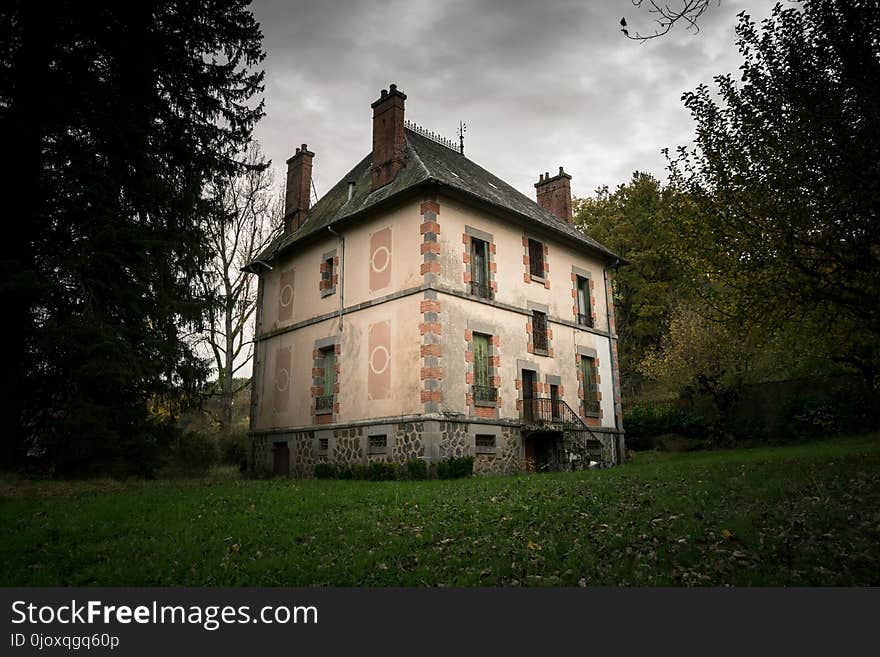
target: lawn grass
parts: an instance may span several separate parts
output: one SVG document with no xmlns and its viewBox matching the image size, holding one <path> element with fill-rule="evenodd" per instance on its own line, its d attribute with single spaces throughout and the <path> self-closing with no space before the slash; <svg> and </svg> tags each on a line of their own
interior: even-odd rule
<svg viewBox="0 0 880 657">
<path fill-rule="evenodd" d="M 147 482 L 31 482 L 8 476 L 0 480 L 3 567 L 0 585 L 413 585 L 417 586 L 648 585 L 880 585 L 880 433 L 793 446 L 679 454 L 641 453 L 625 466 L 606 470 L 448 481 L 401 482 L 237 480 L 230 471 L 208 479 Z"/>
</svg>

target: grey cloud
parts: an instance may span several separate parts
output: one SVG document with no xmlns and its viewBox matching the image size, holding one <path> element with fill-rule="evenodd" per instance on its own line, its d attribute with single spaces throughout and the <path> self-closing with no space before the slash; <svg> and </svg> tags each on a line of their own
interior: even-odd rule
<svg viewBox="0 0 880 657">
<path fill-rule="evenodd" d="M 573 193 L 588 196 L 600 185 L 614 186 L 627 180 L 636 168 L 663 178 L 665 164 L 659 150 L 686 142 L 692 136 L 692 122 L 680 100 L 680 94 L 740 65 L 734 42 L 735 14 L 745 7 L 758 19 L 768 14 L 769 6 L 759 0 L 741 0 L 710 7 L 696 36 L 682 29 L 645 44 L 628 41 L 618 32 L 619 17 L 625 14 L 631 27 L 646 32 L 651 18 L 625 0 L 545 2 L 402 0 L 390 2 L 281 2 L 258 0 L 253 9 L 264 30 L 267 59 L 266 117 L 255 133 L 273 162 L 280 182 L 286 157 L 303 141 L 316 151 L 314 177 L 319 194 L 326 191 L 371 148 L 370 104 L 391 81 L 408 93 L 407 117 L 452 139 L 460 118 L 468 123 L 466 146 L 468 156 L 531 196 L 538 173 L 563 165 L 573 176 Z"/>
</svg>

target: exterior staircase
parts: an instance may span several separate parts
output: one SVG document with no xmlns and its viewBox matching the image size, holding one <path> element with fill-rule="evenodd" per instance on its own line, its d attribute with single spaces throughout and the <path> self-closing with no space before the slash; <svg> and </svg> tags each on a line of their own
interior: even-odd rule
<svg viewBox="0 0 880 657">
<path fill-rule="evenodd" d="M 523 400 L 523 418 L 526 431 L 557 431 L 562 433 L 563 439 L 556 449 L 556 462 L 558 469 L 581 469 L 589 467 L 592 461 L 602 466 L 609 465 L 604 444 L 574 410 L 564 400 L 539 397 Z"/>
</svg>

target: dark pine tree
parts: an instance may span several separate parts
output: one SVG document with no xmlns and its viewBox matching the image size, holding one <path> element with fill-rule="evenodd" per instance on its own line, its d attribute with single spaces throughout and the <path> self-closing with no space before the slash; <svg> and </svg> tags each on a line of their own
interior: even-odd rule
<svg viewBox="0 0 880 657">
<path fill-rule="evenodd" d="M 213 210 L 204 189 L 210 179 L 242 170 L 234 155 L 243 151 L 263 108 L 254 98 L 263 88 L 261 32 L 245 0 L 186 0 L 157 2 L 35 3 L 17 0 L 0 8 L 0 114 L 7 137 L 4 178 L 15 200 L 15 229 L 0 239 L 0 291 L 8 346 L 0 391 L 3 466 L 11 467 L 38 456 L 60 473 L 102 469 L 119 462 L 148 472 L 168 431 L 168 401 L 199 384 L 207 373 L 205 364 L 192 352 L 182 334 L 197 327 L 210 300 L 199 297 L 195 283 L 212 254 L 204 232 Z"/>
</svg>

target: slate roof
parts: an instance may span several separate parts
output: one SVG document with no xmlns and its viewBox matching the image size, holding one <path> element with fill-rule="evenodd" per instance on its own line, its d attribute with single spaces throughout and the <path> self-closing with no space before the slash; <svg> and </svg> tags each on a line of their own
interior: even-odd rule
<svg viewBox="0 0 880 657">
<path fill-rule="evenodd" d="M 312 207 L 308 219 L 295 233 L 280 236 L 254 260 L 268 262 L 298 243 L 339 223 L 367 212 L 376 206 L 424 186 L 432 184 L 514 216 L 527 224 L 532 221 L 566 241 L 578 244 L 605 258 L 613 260 L 621 258 L 570 224 L 563 221 L 511 186 L 459 153 L 409 129 L 405 129 L 405 164 L 392 182 L 371 193 L 371 154 L 367 155 L 324 196 Z M 349 181 L 356 182 L 352 198 L 348 199 Z"/>
</svg>

